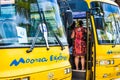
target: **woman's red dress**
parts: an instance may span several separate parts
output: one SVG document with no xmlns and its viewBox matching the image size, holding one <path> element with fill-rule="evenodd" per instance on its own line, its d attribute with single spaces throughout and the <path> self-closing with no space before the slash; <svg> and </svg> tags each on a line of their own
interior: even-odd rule
<svg viewBox="0 0 120 80">
<path fill-rule="evenodd" d="M 86 53 L 86 42 L 84 38 L 85 36 L 84 37 L 85 32 L 85 28 L 81 27 L 78 27 L 74 29 L 75 34 L 74 37 L 73 50 L 74 57 L 75 56 L 84 56 Z"/>
</svg>

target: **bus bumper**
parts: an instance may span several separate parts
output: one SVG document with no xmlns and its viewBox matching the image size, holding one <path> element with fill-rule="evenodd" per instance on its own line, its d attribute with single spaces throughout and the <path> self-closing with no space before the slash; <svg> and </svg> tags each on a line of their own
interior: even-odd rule
<svg viewBox="0 0 120 80">
<path fill-rule="evenodd" d="M 34 73 L 32 73 L 25 75 L 27 74 L 20 76 L 10 77 L 6 78 L 2 77 L 4 78 L 0 78 L 0 80 L 71 80 L 72 78 L 72 72 L 71 67 L 72 66 L 67 66 L 69 67 L 66 67 L 55 69 L 43 71 Z M 71 70 L 71 71 L 65 71 L 67 70 Z"/>
</svg>

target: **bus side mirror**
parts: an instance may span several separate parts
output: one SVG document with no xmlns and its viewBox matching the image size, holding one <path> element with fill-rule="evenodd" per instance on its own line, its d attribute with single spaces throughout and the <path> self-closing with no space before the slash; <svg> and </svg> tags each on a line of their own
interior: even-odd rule
<svg viewBox="0 0 120 80">
<path fill-rule="evenodd" d="M 73 21 L 73 17 L 72 12 L 71 10 L 66 10 L 65 16 L 66 14 L 66 20 L 68 24 L 68 25 L 72 25 Z"/>
</svg>

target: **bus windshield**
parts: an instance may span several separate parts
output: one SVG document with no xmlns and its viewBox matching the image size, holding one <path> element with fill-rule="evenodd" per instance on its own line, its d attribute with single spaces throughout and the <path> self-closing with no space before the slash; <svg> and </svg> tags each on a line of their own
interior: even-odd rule
<svg viewBox="0 0 120 80">
<path fill-rule="evenodd" d="M 120 44 L 120 29 L 119 31 L 120 27 L 120 10 L 118 6 L 113 5 L 105 3 L 97 2 L 92 2 L 91 5 L 92 5 L 92 9 L 93 9 L 97 10 L 95 11 L 100 13 L 96 14 L 94 14 L 96 28 L 98 39 L 99 44 Z M 95 8 L 99 8 L 100 9 L 95 9 Z"/>
<path fill-rule="evenodd" d="M 0 0 L 0 46 L 5 46 L 9 45 L 10 47 L 12 46 L 16 47 L 25 46 L 29 46 L 32 42 L 36 34 L 38 27 L 43 21 L 43 18 L 45 22 L 45 23 L 47 31 L 47 36 L 48 44 L 51 45 L 59 45 L 59 44 L 54 35 L 55 33 L 58 38 L 63 44 L 67 44 L 67 40 L 66 40 L 64 28 L 61 19 L 58 5 L 56 1 L 57 0 L 9 0 L 5 3 L 4 1 L 6 0 Z M 39 34 L 37 39 L 35 43 L 36 45 L 40 45 L 44 46 L 46 45 L 42 32 L 42 30 Z M 44 15 L 44 17 L 42 16 L 40 15 Z"/>
</svg>

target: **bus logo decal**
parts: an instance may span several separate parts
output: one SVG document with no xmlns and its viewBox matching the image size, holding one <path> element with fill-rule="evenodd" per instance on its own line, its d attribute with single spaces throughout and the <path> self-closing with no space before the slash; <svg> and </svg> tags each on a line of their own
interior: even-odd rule
<svg viewBox="0 0 120 80">
<path fill-rule="evenodd" d="M 114 53 L 110 50 L 108 50 L 107 54 L 111 54 Z"/>
<path fill-rule="evenodd" d="M 107 54 L 120 54 L 120 51 L 114 50 L 116 51 L 109 50 L 108 49 Z"/>
<path fill-rule="evenodd" d="M 49 58 L 43 57 L 33 58 L 29 58 L 23 59 L 25 58 L 14 59 L 10 62 L 10 66 L 17 66 L 22 63 L 23 64 L 29 64 L 40 63 L 44 63 L 50 61 L 51 62 L 55 61 L 56 62 L 64 60 L 67 60 L 69 58 L 67 56 L 63 56 L 61 52 L 59 55 L 50 55 Z"/>
<path fill-rule="evenodd" d="M 9 65 L 12 66 L 14 65 L 17 66 L 21 63 L 23 63 L 24 65 L 25 61 L 23 58 L 20 58 L 18 62 L 16 59 L 12 61 L 13 62 Z"/>
</svg>

